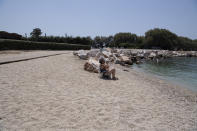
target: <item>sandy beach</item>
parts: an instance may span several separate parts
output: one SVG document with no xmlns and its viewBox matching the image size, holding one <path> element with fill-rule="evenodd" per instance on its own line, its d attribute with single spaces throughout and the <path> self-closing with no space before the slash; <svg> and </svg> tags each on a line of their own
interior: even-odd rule
<svg viewBox="0 0 197 131">
<path fill-rule="evenodd" d="M 116 65 L 117 74 L 119 81 L 99 79 L 99 74 L 87 72 L 83 70 L 84 61 L 73 55 L 71 51 L 60 51 L 64 54 L 14 63 L 0 65 L 0 131 L 27 131 L 51 131 L 57 130 L 66 131 L 197 131 L 197 93 L 190 91 L 154 77 L 136 71 L 128 68 Z M 0 61 L 10 60 L 22 57 L 24 52 L 18 52 L 16 53 L 4 53 L 0 54 Z M 29 52 L 28 56 L 36 57 L 35 52 Z M 37 55 L 46 54 L 50 54 L 46 51 L 37 53 Z M 129 71 L 122 71 L 126 68 Z M 59 53 L 58 51 L 52 53 Z"/>
</svg>

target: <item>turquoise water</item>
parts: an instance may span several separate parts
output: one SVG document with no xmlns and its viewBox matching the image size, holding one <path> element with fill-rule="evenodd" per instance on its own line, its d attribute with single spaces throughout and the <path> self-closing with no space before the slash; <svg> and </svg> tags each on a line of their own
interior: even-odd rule
<svg viewBox="0 0 197 131">
<path fill-rule="evenodd" d="M 174 83 L 190 89 L 190 90 L 197 91 L 197 58 L 195 57 L 176 57 L 172 58 L 169 58 L 161 61 L 157 63 L 158 62 L 148 61 L 150 62 L 145 62 L 142 64 L 138 65 L 134 65 L 133 68 L 139 71 L 141 71 L 155 75 L 163 79 L 169 80 L 170 81 Z"/>
</svg>

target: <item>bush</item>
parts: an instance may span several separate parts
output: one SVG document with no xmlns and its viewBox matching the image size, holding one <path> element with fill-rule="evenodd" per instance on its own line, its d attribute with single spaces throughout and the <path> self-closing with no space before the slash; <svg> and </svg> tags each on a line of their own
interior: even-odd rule
<svg viewBox="0 0 197 131">
<path fill-rule="evenodd" d="M 152 48 L 154 47 L 163 49 L 174 50 L 172 49 L 177 48 L 178 44 L 178 37 L 177 35 L 173 33 L 168 30 L 164 29 L 155 28 L 150 30 L 145 33 L 145 43 L 147 48 Z"/>
<path fill-rule="evenodd" d="M 131 32 L 125 33 L 121 32 L 116 34 L 115 33 L 114 40 L 115 46 L 120 46 L 120 43 L 136 43 L 137 37 L 137 35 L 135 34 L 129 33 Z"/>
<path fill-rule="evenodd" d="M 73 44 L 61 43 L 44 42 L 38 42 L 28 41 L 18 40 L 14 40 L 0 39 L 0 50 L 77 50 L 81 49 L 88 50 L 90 49 L 90 46 L 86 45 Z"/>
<path fill-rule="evenodd" d="M 0 38 L 5 39 L 12 39 L 21 40 L 22 39 L 22 35 L 20 35 L 16 33 L 9 33 L 5 31 L 0 31 Z"/>
</svg>

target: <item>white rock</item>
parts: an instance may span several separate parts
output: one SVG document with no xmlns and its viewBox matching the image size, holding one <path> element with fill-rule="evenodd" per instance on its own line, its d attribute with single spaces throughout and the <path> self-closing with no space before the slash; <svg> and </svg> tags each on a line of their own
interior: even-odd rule
<svg viewBox="0 0 197 131">
<path fill-rule="evenodd" d="M 87 53 L 83 50 L 79 50 L 78 53 L 79 58 L 82 59 L 87 60 L 88 58 L 88 57 Z"/>
<path fill-rule="evenodd" d="M 108 57 L 112 56 L 112 53 L 107 51 L 102 51 L 102 53 L 105 58 L 110 58 Z"/>
<path fill-rule="evenodd" d="M 92 64 L 94 68 L 99 69 L 100 64 L 98 60 L 97 62 L 97 60 L 93 58 L 89 58 L 88 61 L 88 63 Z"/>
<path fill-rule="evenodd" d="M 152 52 L 149 54 L 149 57 L 155 57 L 156 55 L 156 53 Z"/>
<path fill-rule="evenodd" d="M 99 72 L 99 68 L 100 64 L 97 60 L 93 58 L 89 58 L 88 60 L 84 65 L 84 70 L 86 70 L 92 72 L 98 73 Z"/>
<path fill-rule="evenodd" d="M 90 57 L 96 57 L 96 56 L 99 52 L 99 50 L 91 50 L 86 54 Z"/>
<path fill-rule="evenodd" d="M 127 56 L 123 56 L 125 55 L 121 56 L 120 55 L 120 60 L 124 62 L 130 61 L 129 57 Z"/>
<path fill-rule="evenodd" d="M 78 55 L 78 51 L 73 51 L 73 55 Z"/>
</svg>

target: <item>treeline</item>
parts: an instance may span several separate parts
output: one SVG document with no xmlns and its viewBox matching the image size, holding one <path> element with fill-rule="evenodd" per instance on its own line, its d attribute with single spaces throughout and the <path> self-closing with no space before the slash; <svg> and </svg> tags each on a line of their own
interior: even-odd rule
<svg viewBox="0 0 197 131">
<path fill-rule="evenodd" d="M 6 39 L 10 39 L 21 40 L 22 39 L 22 35 L 15 33 L 9 33 L 5 31 L 0 31 L 0 38 Z"/>
<path fill-rule="evenodd" d="M 80 49 L 89 50 L 91 46 L 92 42 L 90 37 L 68 37 L 50 36 L 41 36 L 42 33 L 41 30 L 42 29 L 36 28 L 29 34 L 32 36 L 28 37 L 27 38 L 27 34 L 24 38 L 23 36 L 16 33 L 9 33 L 4 31 L 0 31 L 0 50 L 78 50 Z"/>
<path fill-rule="evenodd" d="M 89 50 L 90 48 L 90 46 L 88 45 L 70 44 L 64 43 L 45 42 L 38 42 L 32 41 L 18 40 L 4 39 L 0 39 L 0 50 L 81 50 L 79 49 Z"/>
<path fill-rule="evenodd" d="M 31 41 L 45 42 L 49 42 L 62 43 L 78 44 L 85 45 L 92 45 L 92 39 L 89 37 L 77 37 L 67 36 L 63 37 L 57 36 L 41 36 L 37 38 L 32 37 L 24 38 L 23 39 Z"/>
<path fill-rule="evenodd" d="M 145 33 L 145 36 L 137 36 L 136 34 L 130 33 L 118 33 L 113 36 L 105 37 L 95 37 L 93 41 L 93 46 L 95 47 L 99 47 L 103 45 L 110 47 L 124 48 L 149 49 L 156 49 L 175 50 L 197 50 L 197 38 L 196 40 L 192 40 L 192 39 L 186 37 L 178 36 L 174 33 L 170 32 L 169 30 L 156 28 L 150 30 Z M 105 43 L 103 44 L 98 44 L 100 43 Z"/>
<path fill-rule="evenodd" d="M 145 39 L 143 43 L 143 48 L 147 48 L 156 47 L 163 49 L 174 50 L 197 50 L 197 42 L 194 40 L 190 39 L 186 37 L 178 36 L 174 33 L 173 33 L 168 30 L 164 29 L 159 29 L 158 28 L 150 30 L 145 33 Z"/>
<path fill-rule="evenodd" d="M 0 31 L 0 38 L 3 39 L 7 39 L 24 40 L 29 41 L 46 42 L 63 43 L 77 44 L 86 45 L 92 45 L 93 41 L 92 41 L 91 37 L 78 37 L 80 36 L 76 37 L 68 36 L 63 37 L 57 36 L 41 36 L 42 33 L 40 29 L 39 28 L 35 28 L 30 34 L 31 36 L 29 37 L 20 35 L 16 33 L 9 33 L 5 31 Z"/>
<path fill-rule="evenodd" d="M 28 37 L 22 37 L 21 35 L 14 33 L 8 33 L 4 31 L 0 31 L 0 38 L 9 39 L 14 39 L 31 41 L 44 42 L 66 43 L 75 44 L 86 45 L 90 45 L 95 48 L 106 47 L 128 48 L 132 48 L 151 49 L 155 49 L 176 50 L 197 50 L 197 38 L 196 40 L 192 40 L 192 39 L 186 37 L 178 36 L 174 33 L 166 29 L 161 29 L 157 28 L 149 30 L 145 32 L 145 36 L 137 36 L 137 35 L 133 33 L 127 32 L 118 33 L 113 36 L 96 36 L 96 37 L 92 39 L 91 37 L 77 37 L 67 36 L 67 35 L 63 37 L 57 36 L 45 36 L 41 36 L 42 33 L 40 28 L 36 28 L 29 34 L 32 36 Z"/>
</svg>

